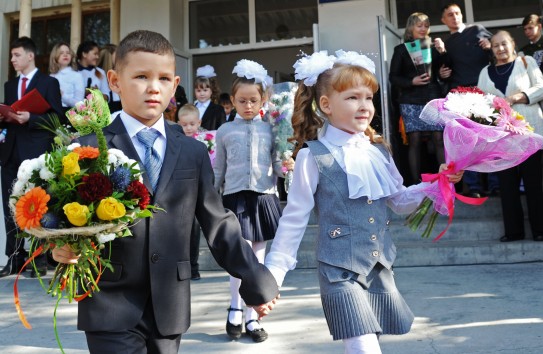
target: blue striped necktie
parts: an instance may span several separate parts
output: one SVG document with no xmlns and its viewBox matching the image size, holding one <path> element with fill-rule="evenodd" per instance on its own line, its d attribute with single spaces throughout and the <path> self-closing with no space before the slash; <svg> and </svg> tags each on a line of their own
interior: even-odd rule
<svg viewBox="0 0 543 354">
<path fill-rule="evenodd" d="M 160 157 L 158 153 L 153 147 L 155 141 L 161 133 L 154 129 L 142 129 L 137 133 L 137 137 L 139 141 L 143 144 L 145 149 L 144 166 L 152 187 L 153 191 L 155 191 L 156 187 L 159 177 L 161 166 L 161 162 Z"/>
</svg>

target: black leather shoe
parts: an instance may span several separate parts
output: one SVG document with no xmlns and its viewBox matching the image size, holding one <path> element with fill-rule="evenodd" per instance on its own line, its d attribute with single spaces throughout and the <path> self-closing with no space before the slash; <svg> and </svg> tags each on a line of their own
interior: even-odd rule
<svg viewBox="0 0 543 354">
<path fill-rule="evenodd" d="M 471 190 L 465 195 L 472 198 L 481 198 L 482 196 L 482 192 L 478 190 Z"/>
<path fill-rule="evenodd" d="M 201 278 L 201 276 L 199 272 L 197 271 L 192 271 L 191 274 L 191 280 L 200 280 Z"/>
<path fill-rule="evenodd" d="M 257 320 L 251 320 L 247 322 L 246 321 L 245 326 L 247 335 L 251 337 L 254 342 L 259 343 L 264 341 L 268 339 L 268 333 L 262 328 L 257 329 L 253 330 L 252 331 L 247 328 L 247 325 L 253 322 L 255 322 L 259 323 L 259 321 Z"/>
<path fill-rule="evenodd" d="M 524 239 L 524 237 L 518 236 L 509 236 L 505 235 L 500 238 L 500 242 L 510 242 L 522 240 Z"/>
<path fill-rule="evenodd" d="M 24 264 L 24 262 L 19 262 L 12 260 L 10 260 L 0 271 L 0 278 L 12 275 L 17 274 Z"/>
<path fill-rule="evenodd" d="M 536 235 L 533 237 L 534 241 L 543 241 L 543 235 Z"/>
<path fill-rule="evenodd" d="M 38 278 L 38 274 L 40 278 L 41 277 L 45 276 L 47 273 L 47 267 L 45 266 L 41 267 L 38 267 L 37 269 L 37 273 L 36 271 L 33 267 L 30 274 L 31 279 L 32 278 Z"/>
<path fill-rule="evenodd" d="M 229 322 L 229 318 L 227 316 L 226 327 L 226 331 L 229 337 L 233 339 L 238 339 L 241 337 L 242 331 L 242 324 L 236 325 L 233 324 Z M 242 310 L 240 309 L 233 308 L 229 307 L 227 310 L 229 315 L 230 311 L 238 311 L 242 312 Z"/>
</svg>

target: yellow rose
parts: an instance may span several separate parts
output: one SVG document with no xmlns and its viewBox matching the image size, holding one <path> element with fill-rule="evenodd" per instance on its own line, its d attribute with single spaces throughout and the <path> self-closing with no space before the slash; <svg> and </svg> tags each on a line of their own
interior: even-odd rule
<svg viewBox="0 0 543 354">
<path fill-rule="evenodd" d="M 80 173 L 80 167 L 78 163 L 79 157 L 80 156 L 76 153 L 72 152 L 62 158 L 63 172 L 63 176 L 68 175 L 72 175 Z"/>
<path fill-rule="evenodd" d="M 64 212 L 68 219 L 70 223 L 76 226 L 82 226 L 86 224 L 89 213 L 89 209 L 86 205 L 82 205 L 76 202 L 66 204 L 63 208 Z"/>
<path fill-rule="evenodd" d="M 108 221 L 120 218 L 126 214 L 126 210 L 124 205 L 112 197 L 109 197 L 101 200 L 99 205 L 96 210 L 96 214 L 99 219 Z"/>
</svg>

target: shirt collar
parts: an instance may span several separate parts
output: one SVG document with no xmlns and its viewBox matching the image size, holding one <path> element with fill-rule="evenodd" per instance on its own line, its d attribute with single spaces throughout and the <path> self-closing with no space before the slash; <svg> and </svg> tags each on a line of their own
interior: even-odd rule
<svg viewBox="0 0 543 354">
<path fill-rule="evenodd" d="M 463 22 L 462 24 L 460 24 L 458 29 L 457 32 L 458 33 L 462 33 L 466 28 L 466 26 Z"/>
<path fill-rule="evenodd" d="M 119 116 L 123 123 L 130 137 L 130 138 L 134 138 L 138 132 L 146 128 L 152 128 L 158 131 L 164 138 L 166 137 L 165 126 L 163 117 L 162 115 L 158 121 L 152 126 L 148 127 L 140 122 L 136 119 L 129 115 L 123 110 Z"/>
<path fill-rule="evenodd" d="M 357 142 L 369 142 L 369 138 L 363 132 L 354 134 L 348 133 L 335 127 L 331 125 L 328 125 L 324 138 L 332 144 L 340 147 L 346 145 L 350 144 L 354 144 Z"/>
<path fill-rule="evenodd" d="M 260 113 L 260 111 L 255 117 L 248 121 L 261 121 L 262 119 Z M 238 114 L 240 113 L 236 113 L 235 119 L 246 120 L 248 119 L 245 119 Z"/>
<path fill-rule="evenodd" d="M 36 67 L 35 69 L 30 72 L 26 75 L 21 74 L 20 77 L 21 79 L 25 77 L 29 80 L 27 81 L 30 82 L 38 70 Z"/>
<path fill-rule="evenodd" d="M 201 102 L 197 100 L 195 103 L 196 107 L 203 107 L 207 108 L 209 105 L 211 101 L 210 99 L 204 102 Z"/>
</svg>

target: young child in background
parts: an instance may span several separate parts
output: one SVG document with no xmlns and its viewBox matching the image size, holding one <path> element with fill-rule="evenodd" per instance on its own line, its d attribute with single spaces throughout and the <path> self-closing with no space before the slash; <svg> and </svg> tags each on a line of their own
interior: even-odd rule
<svg viewBox="0 0 543 354">
<path fill-rule="evenodd" d="M 219 103 L 223 108 L 225 112 L 226 118 L 226 122 L 230 122 L 233 121 L 236 115 L 236 111 L 233 107 L 232 103 L 230 99 L 230 94 L 228 93 L 222 93 L 219 97 Z"/>
<path fill-rule="evenodd" d="M 259 112 L 265 99 L 264 92 L 271 83 L 271 78 L 260 64 L 247 60 L 239 60 L 233 71 L 237 76 L 232 85 L 231 98 L 237 114 L 233 122 L 221 126 L 216 134 L 215 185 L 217 190 L 224 184 L 223 203 L 225 208 L 232 210 L 239 219 L 244 239 L 249 243 L 258 259 L 263 262 L 265 257 L 266 241 L 273 238 L 281 213 L 279 201 L 276 195 L 276 176 L 283 176 L 281 161 L 275 151 L 271 125 L 262 121 Z M 243 302 L 239 294 L 240 279 L 230 277 L 231 300 L 226 325 L 226 332 L 233 339 L 240 338 L 242 331 L 242 308 Z M 246 308 L 245 323 L 246 332 L 256 342 L 262 342 L 268 338 L 268 333 L 260 326 L 257 313 L 251 308 Z"/>
<path fill-rule="evenodd" d="M 202 122 L 201 125 L 205 130 L 217 130 L 226 120 L 226 116 L 223 108 L 217 104 L 220 94 L 220 90 L 217 82 L 215 78 L 216 74 L 213 67 L 209 65 L 197 68 L 196 78 L 194 82 L 194 92 L 196 100 L 193 104 L 199 109 L 199 117 Z"/>
<path fill-rule="evenodd" d="M 381 353 L 378 341 L 379 334 L 400 334 L 409 332 L 414 317 L 395 285 L 392 268 L 396 250 L 388 230 L 389 219 L 388 212 L 389 207 L 399 214 L 413 211 L 425 197 L 420 191 L 422 184 L 406 188 L 384 141 L 369 125 L 376 111 L 371 100 L 378 88 L 374 63 L 367 57 L 354 52 L 337 51 L 337 57 L 329 55 L 324 51 L 299 59 L 294 66 L 297 80 L 303 80 L 296 92 L 292 122 L 294 129 L 296 165 L 287 203 L 270 252 L 265 262 L 280 286 L 287 271 L 295 268 L 297 251 L 313 208 L 318 211 L 319 229 L 317 248 L 318 272 L 323 309 L 333 340 L 344 340 L 345 353 Z M 455 182 L 460 180 L 462 172 L 448 178 Z"/>
<path fill-rule="evenodd" d="M 61 42 L 52 47 L 49 63 L 49 71 L 51 76 L 56 78 L 59 82 L 61 91 L 62 105 L 65 110 L 75 106 L 76 103 L 83 100 L 85 96 L 85 86 L 82 74 L 76 71 L 75 56 L 73 51 L 72 51 L 67 43 Z"/>
<path fill-rule="evenodd" d="M 194 105 L 190 104 L 186 104 L 181 107 L 177 113 L 178 119 L 177 123 L 181 126 L 186 136 L 192 137 L 196 134 L 202 131 L 201 126 L 201 122 L 199 118 L 199 111 Z"/>
<path fill-rule="evenodd" d="M 182 128 L 186 136 L 193 137 L 200 132 L 204 130 L 200 128 L 201 122 L 199 118 L 199 110 L 193 105 L 187 103 L 180 108 L 178 112 L 178 123 Z M 200 280 L 201 276 L 199 272 L 199 265 L 198 261 L 199 257 L 200 237 L 200 225 L 195 217 L 192 228 L 190 242 L 190 253 L 191 275 L 191 280 Z"/>
</svg>

